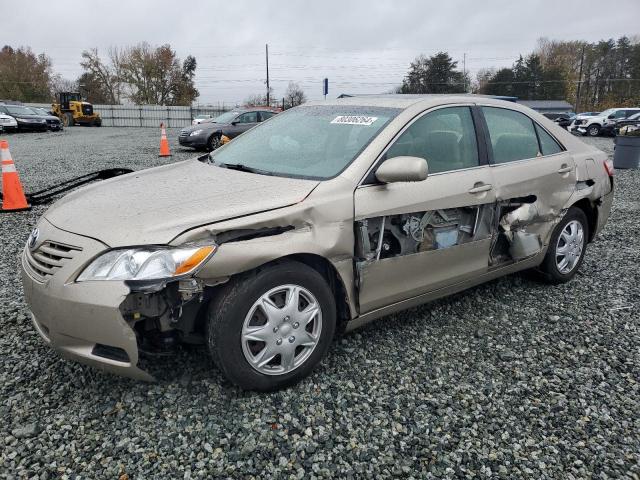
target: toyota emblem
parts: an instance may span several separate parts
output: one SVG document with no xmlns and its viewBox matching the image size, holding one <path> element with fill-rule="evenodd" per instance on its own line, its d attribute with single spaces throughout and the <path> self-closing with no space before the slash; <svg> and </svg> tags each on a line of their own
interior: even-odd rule
<svg viewBox="0 0 640 480">
<path fill-rule="evenodd" d="M 31 233 L 28 240 L 28 247 L 32 250 L 35 246 L 39 236 L 39 230 L 38 228 L 34 228 L 34 229 Z"/>
</svg>

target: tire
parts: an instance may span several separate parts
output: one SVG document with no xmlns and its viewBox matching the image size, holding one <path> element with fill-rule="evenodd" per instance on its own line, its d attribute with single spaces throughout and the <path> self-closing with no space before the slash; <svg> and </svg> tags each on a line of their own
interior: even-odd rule
<svg viewBox="0 0 640 480">
<path fill-rule="evenodd" d="M 95 120 L 94 122 L 94 126 L 97 127 L 101 127 L 102 125 L 102 124 L 101 120 Z"/>
<path fill-rule="evenodd" d="M 63 116 L 63 122 L 64 126 L 69 127 L 74 126 L 74 121 L 73 116 L 70 112 L 66 112 Z"/>
<path fill-rule="evenodd" d="M 600 133 L 600 126 L 596 124 L 592 124 L 594 125 L 590 125 L 587 129 L 587 135 L 593 137 L 598 136 Z"/>
<path fill-rule="evenodd" d="M 266 266 L 231 279 L 222 289 L 208 307 L 207 342 L 210 355 L 227 379 L 243 389 L 261 391 L 277 390 L 297 382 L 308 375 L 326 354 L 334 335 L 336 324 L 336 308 L 333 294 L 325 279 L 316 271 L 299 262 L 283 261 Z M 285 303 L 286 298 L 298 298 L 297 308 Z M 306 312 L 307 307 L 313 312 L 313 304 L 320 308 L 314 313 Z M 295 286 L 299 295 L 290 295 L 295 291 Z M 271 316 L 264 314 L 269 309 Z M 307 326 L 302 324 L 309 319 Z M 261 359 L 265 365 L 259 365 Z"/>
<path fill-rule="evenodd" d="M 587 240 L 589 237 L 588 222 L 584 211 L 576 207 L 571 207 L 562 220 L 555 228 L 552 234 L 547 252 L 543 262 L 538 269 L 541 278 L 548 283 L 555 284 L 559 284 L 568 282 L 575 276 L 583 261 L 586 252 Z M 562 255 L 561 250 L 566 245 L 569 238 L 569 232 L 573 226 L 577 228 L 577 235 L 575 239 L 576 243 L 571 248 L 571 242 L 569 242 L 569 255 Z M 563 260 L 566 260 L 568 265 L 563 265 Z"/>
<path fill-rule="evenodd" d="M 206 150 L 208 151 L 212 151 L 218 148 L 222 145 L 221 140 L 221 134 L 219 133 L 215 133 L 211 135 L 207 141 Z"/>
</svg>

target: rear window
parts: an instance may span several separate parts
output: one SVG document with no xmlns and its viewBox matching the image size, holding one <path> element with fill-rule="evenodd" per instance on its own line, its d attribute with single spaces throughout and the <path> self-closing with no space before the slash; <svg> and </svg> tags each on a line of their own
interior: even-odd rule
<svg viewBox="0 0 640 480">
<path fill-rule="evenodd" d="M 535 126 L 540 142 L 540 146 L 542 155 L 550 155 L 558 153 L 562 151 L 562 148 L 553 137 L 537 124 Z"/>
<path fill-rule="evenodd" d="M 489 133 L 493 154 L 494 163 L 498 164 L 538 157 L 539 149 L 537 136 L 531 119 L 522 113 L 507 109 L 492 107 L 482 107 Z"/>
</svg>

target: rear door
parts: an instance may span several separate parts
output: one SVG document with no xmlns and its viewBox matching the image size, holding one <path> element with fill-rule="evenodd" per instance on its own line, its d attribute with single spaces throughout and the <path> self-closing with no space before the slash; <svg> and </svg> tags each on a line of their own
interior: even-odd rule
<svg viewBox="0 0 640 480">
<path fill-rule="evenodd" d="M 495 198 L 483 143 L 479 148 L 475 119 L 470 105 L 459 105 L 440 108 L 427 112 L 409 124 L 390 146 L 378 163 L 390 158 L 407 155 L 426 158 L 429 168 L 429 176 L 425 181 L 383 184 L 377 182 L 372 172 L 355 191 L 355 231 L 357 239 L 356 256 L 360 310 L 363 313 L 480 275 L 487 271 L 491 237 L 491 223 Z"/>
<path fill-rule="evenodd" d="M 491 163 L 491 172 L 498 201 L 506 201 L 528 197 L 530 202 L 534 203 L 539 215 L 531 220 L 531 231 L 542 231 L 537 228 L 559 215 L 576 189 L 576 171 L 574 159 L 551 134 L 525 114 L 507 108 L 483 106 L 482 111 L 488 136 L 487 146 Z"/>
<path fill-rule="evenodd" d="M 275 114 L 275 112 L 264 111 L 260 111 L 259 114 L 259 121 L 262 122 L 274 116 Z"/>
</svg>

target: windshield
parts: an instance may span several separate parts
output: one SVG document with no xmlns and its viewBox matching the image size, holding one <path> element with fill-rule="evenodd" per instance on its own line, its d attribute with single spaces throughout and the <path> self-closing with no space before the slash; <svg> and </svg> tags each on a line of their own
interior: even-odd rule
<svg viewBox="0 0 640 480">
<path fill-rule="evenodd" d="M 401 109 L 333 105 L 335 106 L 308 106 L 298 107 L 275 116 L 267 122 L 242 135 L 221 149 L 213 152 L 211 156 L 216 163 L 228 165 L 238 165 L 259 171 L 276 175 L 320 179 L 327 179 L 335 176 L 345 169 L 387 123 L 399 113 Z"/>
<path fill-rule="evenodd" d="M 609 109 L 602 112 L 601 111 L 601 116 L 607 117 L 609 115 L 615 112 L 617 110 L 613 109 Z"/>
<path fill-rule="evenodd" d="M 38 115 L 47 115 L 49 114 L 42 109 L 38 108 L 30 107 L 29 109 L 34 113 Z"/>
<path fill-rule="evenodd" d="M 242 112 L 234 111 L 229 111 L 231 112 L 226 112 L 216 117 L 211 121 L 214 123 L 230 123 L 235 117 L 241 113 Z"/>
<path fill-rule="evenodd" d="M 6 107 L 8 112 L 13 115 L 34 115 L 33 111 L 26 107 L 18 106 L 11 106 L 7 105 Z"/>
</svg>

